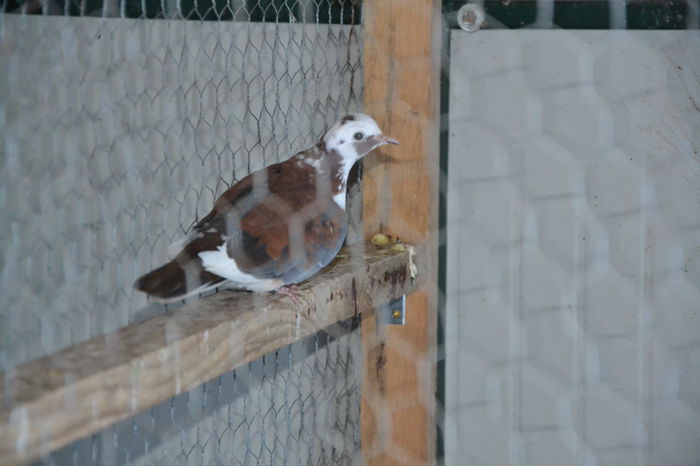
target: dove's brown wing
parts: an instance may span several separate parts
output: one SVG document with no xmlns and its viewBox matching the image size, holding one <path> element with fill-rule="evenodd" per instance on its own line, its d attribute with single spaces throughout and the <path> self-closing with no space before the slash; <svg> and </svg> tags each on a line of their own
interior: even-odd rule
<svg viewBox="0 0 700 466">
<path fill-rule="evenodd" d="M 332 197 L 340 189 L 333 175 L 335 171 L 331 167 L 318 171 L 304 157 L 309 153 L 301 153 L 291 159 L 274 165 L 250 175 L 221 195 L 214 208 L 194 229 L 197 237 L 206 238 L 213 234 L 221 238 L 226 238 L 226 249 L 241 271 L 262 279 L 281 278 L 286 284 L 296 283 L 314 274 L 333 259 L 343 242 L 347 229 L 346 212 L 334 202 Z M 210 250 L 218 247 L 223 243 L 214 241 Z"/>
</svg>

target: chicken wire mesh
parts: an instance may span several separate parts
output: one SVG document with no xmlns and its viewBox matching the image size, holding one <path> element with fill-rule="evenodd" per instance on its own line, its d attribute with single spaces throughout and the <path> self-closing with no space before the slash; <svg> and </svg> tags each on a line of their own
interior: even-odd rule
<svg viewBox="0 0 700 466">
<path fill-rule="evenodd" d="M 654 164 L 655 138 L 634 140 L 628 130 L 633 117 L 619 108 L 642 110 L 645 97 L 673 90 L 668 110 L 696 102 L 696 61 L 686 57 L 669 72 L 659 61 L 628 63 L 624 51 L 592 47 L 596 40 L 562 31 L 538 43 L 515 34 L 504 41 L 473 35 L 469 49 L 450 59 L 458 71 L 443 70 L 450 79 L 450 151 L 479 146 L 477 158 L 451 153 L 447 176 L 448 214 L 448 335 L 441 353 L 447 355 L 447 464 L 694 464 L 697 431 L 697 279 L 696 156 L 687 148 L 698 142 L 683 121 L 698 130 L 694 113 L 648 125 L 681 148 L 664 156 L 670 163 Z M 0 199 L 24 212 L 46 212 L 56 200 L 75 202 L 87 176 L 42 197 L 31 190 L 27 199 L 6 194 L 31 178 L 39 186 L 53 187 L 66 165 L 65 134 L 78 128 L 88 141 L 68 142 L 87 155 L 78 165 L 85 175 L 94 171 L 104 177 L 88 189 L 102 203 L 79 215 L 77 226 L 89 229 L 88 249 L 72 253 L 98 296 L 73 298 L 83 309 L 77 316 L 63 311 L 39 321 L 35 309 L 55 305 L 43 297 L 42 271 L 52 271 L 48 278 L 61 283 L 77 272 L 27 257 L 54 247 L 31 236 L 69 221 L 73 227 L 63 237 L 76 238 L 76 222 L 59 216 L 36 230 L 36 218 L 10 218 L 12 240 L 32 245 L 27 253 L 2 270 L 10 295 L 21 292 L 21 278 L 29 278 L 34 288 L 10 302 L 26 312 L 0 316 L 17 354 L 3 353 L 5 367 L 138 318 L 139 298 L 104 292 L 112 285 L 87 265 L 95 251 L 111 251 L 99 266 L 132 277 L 158 262 L 170 242 L 189 229 L 189 221 L 206 212 L 216 195 L 247 172 L 308 146 L 338 113 L 359 106 L 360 42 L 346 6 L 341 16 L 309 2 L 229 3 L 222 5 L 88 3 L 3 4 L 1 51 L 20 50 L 58 72 L 72 62 L 78 69 L 56 87 L 44 68 L 30 64 L 12 81 L 15 103 L 2 103 L 2 124 L 14 123 L 5 151 Z M 227 440 L 241 443 L 239 418 L 260 422 L 268 416 L 289 416 L 303 398 L 299 390 L 263 414 L 246 410 L 260 399 L 237 387 L 259 386 L 257 393 L 279 393 L 275 383 L 286 380 L 280 367 L 296 352 L 293 346 L 60 452 L 44 461 L 65 462 L 217 462 Z M 571 28 L 698 28 L 698 2 L 486 2 L 490 27 Z M 122 250 L 106 248 L 119 233 L 101 213 L 123 200 L 98 194 L 140 181 L 138 192 L 164 191 L 148 208 L 159 218 L 146 222 L 145 207 L 121 215 L 145 219 L 122 227 L 130 233 L 155 227 L 155 240 Z M 232 462 L 279 462 L 282 440 L 275 429 L 249 434 Z M 311 456 L 285 458 L 289 462 L 343 463 L 353 456 L 344 452 L 359 446 L 346 430 L 342 447 L 312 447 Z M 350 368 L 349 349 L 339 344 L 296 364 L 323 377 L 330 353 L 331 366 Z M 124 146 L 159 156 L 153 166 L 104 156 Z M 238 85 L 247 106 L 243 118 L 225 112 L 230 90 Z M 644 39 L 630 37 L 628 46 L 673 56 L 664 40 L 643 47 Z M 56 155 L 43 176 L 41 162 L 18 156 L 22 143 L 29 153 Z M 122 23 L 80 23 L 73 15 L 142 19 Z M 33 31 L 42 48 L 14 41 L 9 31 Z M 97 74 L 84 67 L 85 54 L 107 62 Z M 126 129 L 99 139 L 120 113 Z M 132 90 L 126 83 L 152 80 L 161 88 Z M 90 312 L 95 303 L 122 311 L 97 317 Z M 36 137 L 50 112 L 56 133 Z M 194 18 L 159 26 L 142 18 Z M 120 35 L 121 27 L 130 33 L 106 47 L 101 39 Z M 218 60 L 237 69 L 236 79 L 222 72 Z M 286 94 L 280 82 L 296 83 L 301 92 Z M 50 19 L 76 22 L 68 26 L 48 26 Z M 9 87 L 7 70 L 0 77 L 3 95 Z M 321 30 L 309 22 L 342 22 Z M 317 41 L 339 53 L 319 54 Z M 220 181 L 199 191 L 211 173 Z M 344 425 L 357 426 L 356 418 L 339 415 Z M 271 69 L 268 81 L 254 66 Z M 124 189 L 117 197 L 128 200 L 134 191 Z M 8 12 L 23 12 L 11 26 Z M 647 240 L 644 225 L 660 235 Z M 247 45 L 235 47 L 237 30 Z M 679 36 L 680 49 L 695 44 Z M 39 339 L 25 343 L 14 332 Z M 175 190 L 172 179 L 192 188 Z M 454 11 L 464 2 L 444 2 Z M 153 102 L 139 109 L 142 95 Z M 118 88 L 115 103 L 104 100 Z M 389 446 L 389 456 L 406 454 Z M 31 12 L 60 16 L 30 17 Z M 81 102 L 73 111 L 65 102 Z M 153 124 L 152 106 L 160 108 Z M 288 66 L 291 60 L 308 73 Z M 104 174 L 116 172 L 119 183 Z M 83 92 L 85 83 L 98 91 Z"/>
<path fill-rule="evenodd" d="M 166 310 L 130 287 L 136 277 L 165 261 L 170 245 L 184 236 L 198 219 L 207 214 L 217 196 L 251 172 L 311 147 L 340 114 L 361 109 L 361 74 L 360 2 L 352 0 L 186 2 L 18 1 L 4 0 L 0 12 L 0 215 L 5 226 L 0 232 L 0 370 L 8 373 L 20 364 Z M 46 464 L 324 464 L 353 462 L 358 449 L 357 334 L 349 323 L 282 350 L 43 459 Z"/>
</svg>

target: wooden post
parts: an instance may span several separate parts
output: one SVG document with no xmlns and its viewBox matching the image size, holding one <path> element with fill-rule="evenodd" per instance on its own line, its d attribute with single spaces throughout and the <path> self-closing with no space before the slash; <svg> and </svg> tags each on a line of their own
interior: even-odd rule
<svg viewBox="0 0 700 466">
<path fill-rule="evenodd" d="M 363 221 L 366 238 L 380 231 L 410 243 L 425 244 L 427 251 L 427 262 L 420 265 L 419 273 L 427 275 L 425 286 L 407 297 L 405 326 L 377 325 L 371 314 L 363 314 L 362 339 L 364 359 L 361 404 L 361 444 L 363 465 L 430 464 L 435 462 L 436 421 L 435 416 L 437 297 L 437 252 L 439 144 L 440 2 L 436 0 L 365 0 L 363 4 L 364 40 L 364 95 L 365 111 L 375 118 L 383 132 L 398 139 L 402 145 L 384 150 L 363 162 Z"/>
</svg>

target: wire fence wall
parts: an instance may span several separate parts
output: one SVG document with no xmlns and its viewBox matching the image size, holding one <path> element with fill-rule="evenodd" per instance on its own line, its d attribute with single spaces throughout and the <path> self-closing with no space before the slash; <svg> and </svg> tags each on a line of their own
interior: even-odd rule
<svg viewBox="0 0 700 466">
<path fill-rule="evenodd" d="M 17 365 L 167 310 L 131 288 L 134 278 L 167 260 L 170 245 L 183 237 L 197 220 L 207 214 L 217 196 L 252 171 L 287 158 L 317 142 L 324 130 L 343 113 L 361 109 L 362 83 L 360 4 L 355 0 L 163 2 L 61 1 L 3 1 L 0 11 L 0 218 L 0 368 L 7 373 Z M 280 351 L 40 460 L 45 464 L 344 464 L 356 462 L 359 440 L 358 356 L 359 336 L 353 323 L 345 323 Z"/>
<path fill-rule="evenodd" d="M 0 40 L 3 65 L 0 75 L 2 150 L 0 182 L 2 264 L 0 309 L 0 368 L 7 370 L 22 362 L 115 329 L 159 310 L 147 307 L 145 296 L 130 289 L 135 277 L 166 261 L 169 245 L 183 237 L 196 220 L 207 213 L 220 193 L 255 169 L 283 160 L 315 143 L 326 127 L 344 112 L 359 109 L 361 93 L 360 37 L 356 25 L 106 19 L 2 14 Z"/>
</svg>

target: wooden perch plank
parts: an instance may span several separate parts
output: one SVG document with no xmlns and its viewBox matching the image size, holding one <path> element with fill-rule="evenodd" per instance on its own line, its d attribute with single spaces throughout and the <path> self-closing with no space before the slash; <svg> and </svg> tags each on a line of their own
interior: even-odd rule
<svg viewBox="0 0 700 466">
<path fill-rule="evenodd" d="M 374 319 L 362 319 L 362 344 L 364 359 L 361 404 L 361 440 L 363 465 L 423 465 L 435 463 L 436 422 L 435 411 L 437 312 L 437 256 L 439 144 L 439 101 L 441 2 L 434 0 L 364 0 L 363 5 L 364 45 L 364 109 L 374 117 L 384 132 L 400 141 L 400 146 L 381 149 L 378 155 L 370 155 L 363 162 L 363 225 L 367 237 L 379 231 L 426 247 L 425 286 L 406 298 L 406 326 L 377 326 Z"/>
<path fill-rule="evenodd" d="M 358 300 L 372 308 L 414 290 L 421 283 L 420 273 L 415 281 L 409 277 L 408 252 L 394 253 L 369 246 L 364 257 L 341 256 L 325 272 L 301 286 L 302 296 L 309 306 L 298 307 L 286 296 L 227 291 L 188 304 L 176 310 L 93 339 L 23 365 L 10 372 L 0 374 L 0 458 L 3 465 L 27 462 L 94 433 L 209 380 L 358 313 Z M 418 248 L 414 259 L 420 268 L 424 249 Z"/>
</svg>

